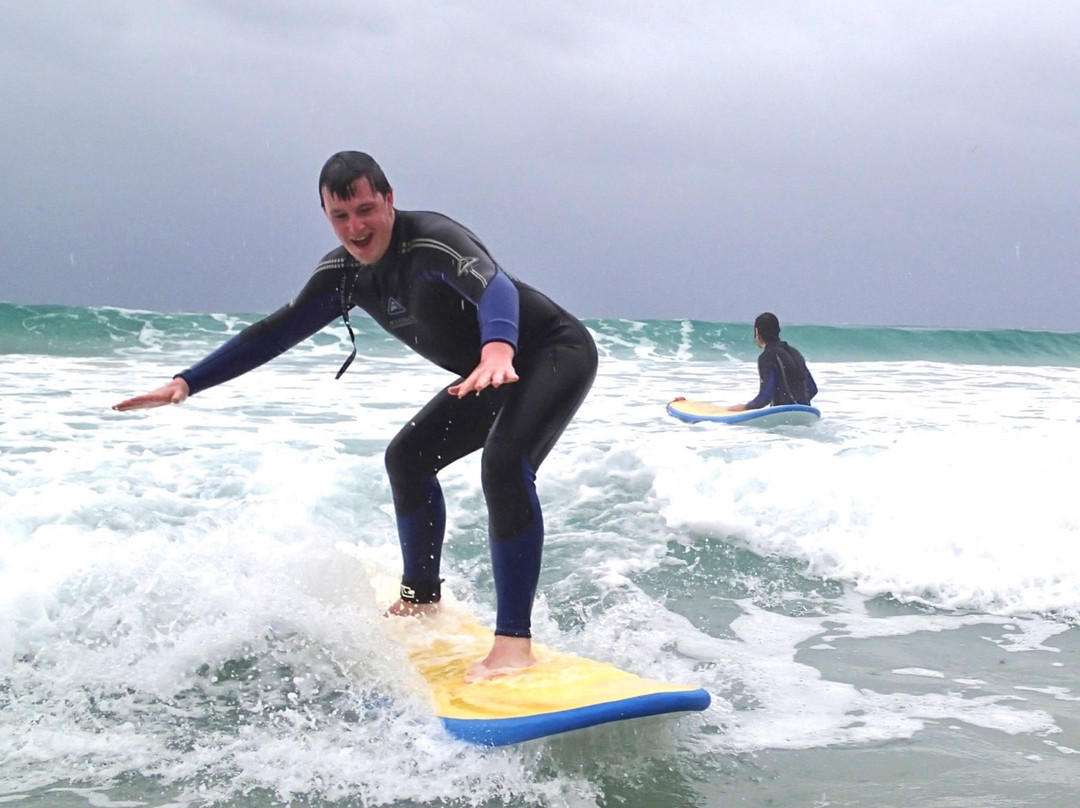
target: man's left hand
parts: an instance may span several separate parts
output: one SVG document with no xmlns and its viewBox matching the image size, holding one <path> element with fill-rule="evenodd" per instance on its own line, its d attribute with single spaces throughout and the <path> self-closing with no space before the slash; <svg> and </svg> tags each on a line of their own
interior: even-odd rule
<svg viewBox="0 0 1080 808">
<path fill-rule="evenodd" d="M 459 398 L 473 392 L 477 393 L 490 386 L 496 388 L 504 384 L 516 382 L 519 378 L 513 367 L 514 348 L 507 343 L 498 341 L 487 342 L 482 348 L 480 362 L 470 375 L 461 382 L 448 388 L 449 393 Z"/>
</svg>

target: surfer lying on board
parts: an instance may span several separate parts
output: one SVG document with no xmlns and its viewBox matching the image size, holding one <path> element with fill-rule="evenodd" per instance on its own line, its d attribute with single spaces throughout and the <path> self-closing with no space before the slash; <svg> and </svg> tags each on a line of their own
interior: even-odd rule
<svg viewBox="0 0 1080 808">
<path fill-rule="evenodd" d="M 819 391 L 801 353 L 797 349 L 780 339 L 780 324 L 776 315 L 768 311 L 757 316 L 754 325 L 754 338 L 758 346 L 763 349 L 758 358 L 760 386 L 757 396 L 748 403 L 727 406 L 727 410 L 731 412 L 759 409 L 766 406 L 797 404 L 809 405 L 812 399 Z"/>
<path fill-rule="evenodd" d="M 477 237 L 462 225 L 438 213 L 395 210 L 392 188 L 378 164 L 365 153 L 351 151 L 334 154 L 323 167 L 318 184 L 322 208 L 341 246 L 327 254 L 294 300 L 243 331 L 159 389 L 114 405 L 118 411 L 174 404 L 262 365 L 342 316 L 354 344 L 339 377 L 357 355 L 348 311 L 358 306 L 406 346 L 459 377 L 421 409 L 389 443 L 385 456 L 403 559 L 400 597 L 388 611 L 397 616 L 436 612 L 441 595 L 439 571 L 445 524 L 445 505 L 437 474 L 451 463 L 483 447 L 481 478 L 489 515 L 489 541 L 496 591 L 497 615 L 492 649 L 469 673 L 473 679 L 532 665 L 531 612 L 539 577 L 544 530 L 534 474 L 586 397 L 597 371 L 597 352 L 589 332 L 579 321 L 542 294 L 504 272 Z"/>
</svg>

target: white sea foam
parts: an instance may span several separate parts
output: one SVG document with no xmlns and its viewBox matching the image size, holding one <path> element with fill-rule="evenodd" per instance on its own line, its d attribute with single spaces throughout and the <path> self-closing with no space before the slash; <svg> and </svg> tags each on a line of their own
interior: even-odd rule
<svg viewBox="0 0 1080 808">
<path fill-rule="evenodd" d="M 887 594 L 940 607 L 1004 613 L 1080 613 L 1080 511 L 1072 506 L 1070 466 L 1080 439 L 1080 423 L 1065 403 L 1080 387 L 1078 374 L 1065 370 L 1053 394 L 1032 386 L 1032 376 L 1044 381 L 1044 373 L 1025 369 L 994 369 L 1000 388 L 1026 390 L 1025 400 L 1041 396 L 1036 405 L 1020 409 L 1016 400 L 1001 401 L 989 392 L 976 395 L 951 370 L 919 365 L 919 378 L 895 393 L 886 417 L 880 401 L 847 401 L 828 371 L 821 373 L 829 386 L 818 403 L 828 418 L 813 429 L 790 427 L 782 438 L 691 426 L 681 443 L 664 436 L 642 450 L 656 471 L 654 490 L 670 525 L 737 537 L 759 552 L 802 559 L 815 574 L 853 582 L 864 594 Z M 843 366 L 835 372 L 842 378 L 854 372 Z"/>
<path fill-rule="evenodd" d="M 412 357 L 371 354 L 335 383 L 340 340 L 327 340 L 175 408 L 118 415 L 108 405 L 160 383 L 178 369 L 157 353 L 161 334 L 146 332 L 147 352 L 130 358 L 8 357 L 0 369 L 4 406 L 0 435 L 0 673 L 8 684 L 0 734 L 1 786 L 15 794 L 63 781 L 106 783 L 126 772 L 157 778 L 189 802 L 254 793 L 382 802 L 521 799 L 523 803 L 595 805 L 599 777 L 582 768 L 581 742 L 606 766 L 626 765 L 627 748 L 614 728 L 602 744 L 574 739 L 489 753 L 447 742 L 409 683 L 409 671 L 372 626 L 380 619 L 370 580 L 342 543 L 360 542 L 392 569 L 398 553 L 381 451 L 396 429 L 449 378 Z M 650 726 L 650 748 L 629 753 L 636 766 L 656 754 L 693 771 L 706 751 L 737 754 L 850 745 L 913 737 L 937 722 L 1035 738 L 1051 756 L 1080 746 L 1050 705 L 1073 705 L 1072 663 L 1052 676 L 1032 661 L 1002 682 L 988 654 L 1023 660 L 1061 659 L 1062 635 L 1080 612 L 1080 522 L 1069 487 L 1080 427 L 1074 411 L 1080 377 L 1075 369 L 995 368 L 992 376 L 972 368 L 920 363 L 815 365 L 825 419 L 815 427 L 771 430 L 684 425 L 664 415 L 662 402 L 676 395 L 732 402 L 753 394 L 753 364 L 706 367 L 682 352 L 667 360 L 637 342 L 632 357 L 605 361 L 596 388 L 538 476 L 549 536 L 535 630 L 539 639 L 612 661 L 643 674 L 700 684 L 716 697 L 705 714 Z M 476 457 L 445 471 L 449 529 L 445 574 L 451 587 L 489 619 L 492 595 Z M 793 573 L 770 581 L 707 556 L 720 546 Z M 943 664 L 939 641 L 971 637 L 973 657 Z M 798 575 L 836 587 L 840 597 L 793 589 Z M 869 609 L 879 598 L 919 607 L 882 616 Z M 857 650 L 883 654 L 881 667 L 861 666 Z M 915 644 L 910 659 L 892 650 L 898 637 Z M 712 596 L 723 586 L 744 587 L 743 596 Z M 782 607 L 788 600 L 808 604 L 809 615 Z"/>
</svg>

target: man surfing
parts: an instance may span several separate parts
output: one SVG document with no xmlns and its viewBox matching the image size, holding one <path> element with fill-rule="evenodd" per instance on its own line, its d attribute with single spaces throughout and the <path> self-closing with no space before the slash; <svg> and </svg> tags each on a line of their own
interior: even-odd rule
<svg viewBox="0 0 1080 808">
<path fill-rule="evenodd" d="M 392 189 L 380 166 L 367 154 L 350 150 L 332 155 L 318 178 L 321 206 L 341 246 L 326 254 L 294 300 L 244 330 L 160 388 L 114 405 L 120 411 L 182 403 L 186 398 L 261 366 L 342 316 L 352 337 L 348 311 L 358 307 L 411 349 L 459 378 L 437 394 L 391 440 L 385 455 L 403 560 L 400 597 L 388 610 L 393 615 L 421 615 L 436 612 L 441 595 L 440 563 L 445 527 L 445 504 L 437 473 L 456 460 L 482 448 L 481 478 L 489 515 L 489 541 L 496 592 L 496 621 L 491 651 L 468 671 L 471 678 L 481 678 L 534 665 L 531 643 L 531 612 L 540 574 L 544 527 L 534 474 L 586 397 L 597 370 L 597 350 L 585 325 L 541 293 L 505 273 L 473 232 L 440 213 L 395 210 Z M 356 356 L 355 346 L 339 376 Z"/>
</svg>

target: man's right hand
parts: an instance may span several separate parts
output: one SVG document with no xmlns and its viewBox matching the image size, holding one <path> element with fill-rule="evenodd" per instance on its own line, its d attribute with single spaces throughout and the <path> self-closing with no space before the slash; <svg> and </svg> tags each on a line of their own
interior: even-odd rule
<svg viewBox="0 0 1080 808">
<path fill-rule="evenodd" d="M 147 394 L 125 400 L 111 407 L 117 411 L 125 411 L 135 409 L 150 408 L 181 403 L 188 397 L 190 389 L 186 381 L 180 377 L 176 377 L 165 385 Z"/>
</svg>

